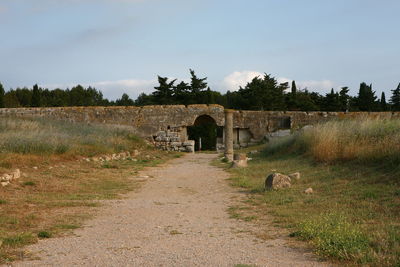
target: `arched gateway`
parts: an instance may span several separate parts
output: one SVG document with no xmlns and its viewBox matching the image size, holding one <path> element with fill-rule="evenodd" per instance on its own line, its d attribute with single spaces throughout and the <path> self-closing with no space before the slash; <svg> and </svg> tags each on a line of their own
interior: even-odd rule
<svg viewBox="0 0 400 267">
<path fill-rule="evenodd" d="M 217 146 L 217 142 L 218 140 L 221 144 L 223 132 L 223 127 L 219 127 L 216 122 L 215 119 L 208 115 L 203 114 L 197 117 L 192 126 L 189 126 L 187 129 L 188 138 L 195 141 L 195 151 L 204 150 L 216 150 Z"/>
</svg>

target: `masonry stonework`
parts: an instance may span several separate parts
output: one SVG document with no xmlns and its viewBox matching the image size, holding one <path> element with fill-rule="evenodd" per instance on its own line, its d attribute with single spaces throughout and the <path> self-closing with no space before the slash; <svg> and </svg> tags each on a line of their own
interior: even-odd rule
<svg viewBox="0 0 400 267">
<path fill-rule="evenodd" d="M 217 126 L 225 126 L 224 106 L 216 105 L 173 105 L 167 106 L 121 107 L 67 107 L 33 108 L 0 108 L 0 117 L 39 117 L 80 122 L 130 126 L 137 135 L 150 139 L 160 148 L 170 150 L 191 151 L 186 131 L 188 126 L 192 126 L 199 116 L 207 115 L 214 119 Z M 355 119 L 364 117 L 375 118 L 400 119 L 400 112 L 307 112 L 263 111 L 233 111 L 233 138 L 236 146 L 244 146 L 263 139 L 267 134 L 282 129 L 297 129 L 307 125 L 334 119 L 342 119 L 351 118 Z"/>
</svg>

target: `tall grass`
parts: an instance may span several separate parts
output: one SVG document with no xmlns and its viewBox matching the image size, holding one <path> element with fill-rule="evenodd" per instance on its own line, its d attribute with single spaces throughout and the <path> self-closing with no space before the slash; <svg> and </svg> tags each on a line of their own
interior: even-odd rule
<svg viewBox="0 0 400 267">
<path fill-rule="evenodd" d="M 108 153 L 131 149 L 136 146 L 143 145 L 139 139 L 134 136 L 132 130 L 126 127 L 118 126 L 112 126 L 92 125 L 81 123 L 77 123 L 39 119 L 5 118 L 0 119 L 0 153 L 7 153 L 36 154 L 65 154 L 65 153 L 91 156 L 98 153 Z"/>
<path fill-rule="evenodd" d="M 400 120 L 362 119 L 364 120 L 352 120 L 332 121 L 312 127 L 290 137 L 272 142 L 266 150 L 266 154 L 273 154 L 283 149 L 287 151 L 289 149 L 295 152 L 304 153 L 311 156 L 315 161 L 329 163 L 353 160 L 363 163 L 383 163 L 386 165 L 397 166 L 400 162 Z"/>
<path fill-rule="evenodd" d="M 240 186 L 260 195 L 260 204 L 267 203 L 268 211 L 281 224 L 292 229 L 293 235 L 308 241 L 319 255 L 343 262 L 344 264 L 366 266 L 400 266 L 400 120 L 364 119 L 362 120 L 340 120 L 327 122 L 299 131 L 291 136 L 271 140 L 260 155 L 254 155 L 247 169 L 231 169 L 233 185 Z M 266 175 L 275 171 L 286 173 L 301 172 L 301 179 L 292 183 L 292 187 L 285 190 L 262 192 Z M 309 196 L 302 192 L 310 186 L 315 192 Z M 265 213 L 264 209 L 260 207 L 260 214 Z"/>
</svg>

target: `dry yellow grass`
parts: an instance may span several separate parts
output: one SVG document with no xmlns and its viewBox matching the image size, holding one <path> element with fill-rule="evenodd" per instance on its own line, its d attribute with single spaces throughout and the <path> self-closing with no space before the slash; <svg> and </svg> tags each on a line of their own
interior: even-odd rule
<svg viewBox="0 0 400 267">
<path fill-rule="evenodd" d="M 115 127 L 98 126 L 51 121 L 15 119 L 1 120 L 0 125 L 0 165 L 0 175 L 19 167 L 23 176 L 6 187 L 0 187 L 0 264 L 30 256 L 24 254 L 22 247 L 43 238 L 57 236 L 76 228 L 80 226 L 83 220 L 93 215 L 97 207 L 102 204 L 101 200 L 112 199 L 122 197 L 124 193 L 138 188 L 141 184 L 133 179 L 138 171 L 147 166 L 153 166 L 177 155 L 154 150 L 142 141 L 131 134 L 128 129 L 122 129 Z M 107 162 L 89 162 L 78 160 L 82 155 L 86 156 L 123 151 L 131 151 L 136 148 L 142 153 L 134 159 L 130 159 Z M 60 145 L 67 145 L 67 150 L 58 151 L 54 148 Z M 44 145 L 49 139 L 50 146 Z M 23 146 L 15 145 L 14 140 Z"/>
</svg>

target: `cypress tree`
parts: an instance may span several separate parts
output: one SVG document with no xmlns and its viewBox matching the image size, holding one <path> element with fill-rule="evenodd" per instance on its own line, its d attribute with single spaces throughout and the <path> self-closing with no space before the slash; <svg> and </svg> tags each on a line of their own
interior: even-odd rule
<svg viewBox="0 0 400 267">
<path fill-rule="evenodd" d="M 387 111 L 387 106 L 385 94 L 386 93 L 382 92 L 380 102 L 380 107 L 381 111 Z"/>
<path fill-rule="evenodd" d="M 296 95 L 297 91 L 297 87 L 295 82 L 293 79 L 292 83 L 291 90 L 292 95 Z"/>
<path fill-rule="evenodd" d="M 392 90 L 392 95 L 390 101 L 390 102 L 392 106 L 392 110 L 395 111 L 400 111 L 400 82 L 398 86 L 396 89 Z"/>
<path fill-rule="evenodd" d="M 32 99 L 31 103 L 32 107 L 40 107 L 41 105 L 41 99 L 40 92 L 39 88 L 37 84 L 36 83 L 33 87 L 32 95 Z"/>
<path fill-rule="evenodd" d="M 349 107 L 349 98 L 350 98 L 348 94 L 349 90 L 348 87 L 342 87 L 339 93 L 340 110 L 343 111 L 348 111 Z"/>
<path fill-rule="evenodd" d="M 0 108 L 4 108 L 5 104 L 4 106 L 4 101 L 5 91 L 2 84 L 0 82 Z"/>
</svg>

